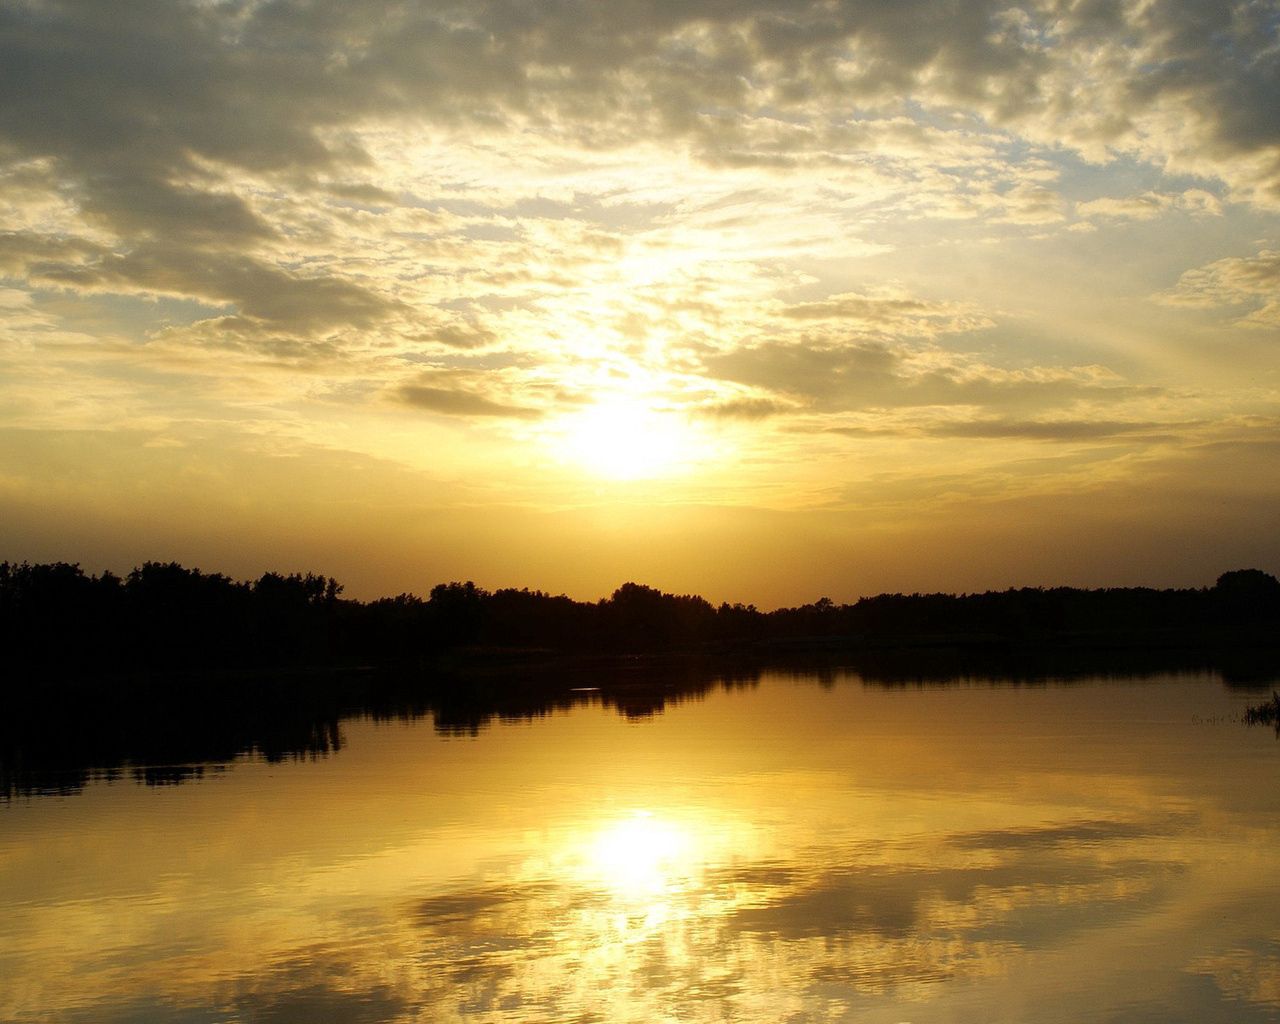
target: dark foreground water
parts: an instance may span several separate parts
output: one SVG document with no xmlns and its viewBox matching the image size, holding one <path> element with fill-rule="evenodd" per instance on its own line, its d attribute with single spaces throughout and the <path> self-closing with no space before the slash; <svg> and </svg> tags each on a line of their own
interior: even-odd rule
<svg viewBox="0 0 1280 1024">
<path fill-rule="evenodd" d="M 1261 698 L 1204 675 L 1037 686 L 879 687 L 851 675 L 825 679 L 765 674 L 755 685 L 713 690 L 639 719 L 580 694 L 582 703 L 532 720 L 491 722 L 475 736 L 437 728 L 431 716 L 408 722 L 344 721 L 339 753 L 277 764 L 251 757 L 177 786 L 92 782 L 76 794 L 20 796 L 0 805 L 0 1020 L 112 1022 L 667 1021 L 1067 1022 L 1280 1021 L 1280 753 L 1274 731 L 1240 725 L 1239 712 Z"/>
</svg>

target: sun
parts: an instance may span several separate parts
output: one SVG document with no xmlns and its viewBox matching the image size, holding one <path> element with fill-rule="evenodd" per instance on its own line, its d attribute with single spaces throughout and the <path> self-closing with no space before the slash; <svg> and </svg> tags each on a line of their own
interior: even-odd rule
<svg viewBox="0 0 1280 1024">
<path fill-rule="evenodd" d="M 599 477 L 617 481 L 643 480 L 673 475 L 688 467 L 705 453 L 705 442 L 694 426 L 677 413 L 662 411 L 637 398 L 618 397 L 598 400 L 585 410 L 562 417 L 556 425 L 553 443 L 567 459 Z"/>
</svg>

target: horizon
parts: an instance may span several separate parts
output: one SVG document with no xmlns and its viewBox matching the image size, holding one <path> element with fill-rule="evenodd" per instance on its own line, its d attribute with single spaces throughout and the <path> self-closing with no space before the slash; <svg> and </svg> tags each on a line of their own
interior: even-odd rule
<svg viewBox="0 0 1280 1024">
<path fill-rule="evenodd" d="M 1137 583 L 1126 587 L 1074 587 L 1065 584 L 1043 583 L 977 591 L 947 591 L 934 588 L 911 591 L 879 591 L 860 594 L 846 600 L 833 599 L 828 595 L 819 595 L 807 601 L 761 607 L 754 602 L 729 598 L 713 598 L 695 591 L 671 591 L 634 578 L 623 580 L 599 596 L 578 596 L 526 584 L 504 583 L 490 585 L 467 579 L 439 580 L 424 587 L 371 595 L 352 595 L 341 578 L 311 569 L 268 569 L 253 576 L 243 577 L 202 566 L 150 559 L 121 572 L 111 568 L 91 570 L 76 562 L 48 563 L 17 563 L 0 559 L 0 564 L 18 568 L 26 564 L 36 567 L 60 564 L 70 565 L 88 577 L 99 578 L 109 574 L 121 581 L 150 564 L 164 567 L 175 565 L 184 571 L 207 576 L 221 576 L 233 585 L 251 587 L 266 575 L 282 577 L 313 577 L 320 580 L 330 580 L 338 585 L 337 599 L 366 604 L 405 596 L 427 601 L 436 587 L 472 586 L 489 596 L 502 591 L 525 592 L 551 598 L 567 598 L 579 604 L 600 604 L 611 600 L 622 588 L 630 586 L 659 593 L 664 597 L 701 599 L 714 608 L 724 605 L 753 608 L 762 614 L 812 606 L 827 600 L 836 608 L 851 606 L 861 601 L 881 597 L 928 597 L 941 596 L 962 598 L 1027 590 L 1052 591 L 1059 590 L 1098 591 L 1118 589 L 1212 591 L 1223 577 L 1239 574 L 1260 574 L 1277 583 L 1276 575 L 1254 567 L 1227 568 L 1214 576 L 1211 581 L 1187 587 L 1158 587 Z"/>
<path fill-rule="evenodd" d="M 1199 587 L 1233 565 L 1280 573 L 1280 21 L 1271 3 L 1024 0 L 660 4 L 358 3 L 37 0 L 0 11 L 0 469 L 0 559 L 77 562 L 93 573 L 159 558 L 248 578 L 282 565 L 323 565 L 359 598 L 410 591 L 416 579 L 473 580 L 490 590 L 512 579 L 581 600 L 623 580 L 767 608 L 901 591 L 978 592 L 1034 585 Z"/>
</svg>

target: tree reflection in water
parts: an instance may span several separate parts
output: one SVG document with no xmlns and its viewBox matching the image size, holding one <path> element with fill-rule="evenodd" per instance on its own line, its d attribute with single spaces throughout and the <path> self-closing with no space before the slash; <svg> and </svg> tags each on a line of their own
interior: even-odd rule
<svg viewBox="0 0 1280 1024">
<path fill-rule="evenodd" d="M 149 785 L 175 784 L 220 771 L 240 757 L 260 758 L 269 762 L 326 757 L 344 746 L 343 721 L 358 719 L 411 721 L 429 714 L 442 734 L 474 737 L 495 721 L 532 720 L 585 704 L 599 704 L 633 720 L 643 720 L 686 701 L 704 699 L 713 691 L 755 687 L 764 672 L 789 674 L 827 685 L 851 673 L 870 686 L 1042 685 L 1100 678 L 1139 678 L 1156 673 L 1216 671 L 1228 685 L 1267 693 L 1278 678 L 1273 661 L 1243 652 L 1206 658 L 1166 651 L 1006 651 L 942 648 L 872 650 L 838 656 L 798 655 L 768 661 L 718 657 L 508 663 L 480 672 L 416 674 L 399 671 L 318 671 L 28 680 L 12 688 L 12 698 L 0 723 L 0 799 L 79 792 L 88 782 L 128 779 Z"/>
<path fill-rule="evenodd" d="M 879 683 L 835 669 L 826 674 L 765 673 L 748 685 L 685 676 L 647 692 L 633 670 L 531 701 L 528 679 L 470 735 L 422 703 L 317 704 L 339 730 L 343 756 L 312 764 L 239 763 L 216 783 L 164 788 L 90 786 L 75 800 L 14 799 L 0 810 L 0 1020 L 89 1022 L 332 1021 L 342 1022 L 683 1021 L 1029 1021 L 1153 1019 L 1223 1023 L 1279 1020 L 1277 786 L 1244 784 L 1276 778 L 1276 747 L 1269 733 L 1245 730 L 1224 713 L 1251 700 L 1205 675 L 1059 685 Z M 277 749 L 275 741 L 246 730 L 236 740 Z"/>
</svg>

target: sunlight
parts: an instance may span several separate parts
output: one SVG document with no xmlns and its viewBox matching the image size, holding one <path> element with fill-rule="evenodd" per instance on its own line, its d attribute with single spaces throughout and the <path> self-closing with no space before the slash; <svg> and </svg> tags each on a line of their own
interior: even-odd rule
<svg viewBox="0 0 1280 1024">
<path fill-rule="evenodd" d="M 632 898 L 652 897 L 669 889 L 674 878 L 681 875 L 692 852 L 692 839 L 688 832 L 670 821 L 655 817 L 650 812 L 636 812 L 633 816 L 607 826 L 597 834 L 588 849 L 587 868 L 617 894 Z"/>
<path fill-rule="evenodd" d="M 559 421 L 553 442 L 565 457 L 597 476 L 620 481 L 647 479 L 675 474 L 704 452 L 704 442 L 695 429 L 677 414 L 658 411 L 645 402 L 628 396 L 597 402 L 584 411 L 566 416 Z"/>
</svg>

